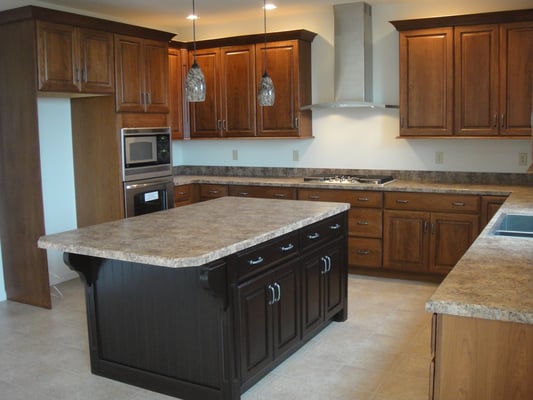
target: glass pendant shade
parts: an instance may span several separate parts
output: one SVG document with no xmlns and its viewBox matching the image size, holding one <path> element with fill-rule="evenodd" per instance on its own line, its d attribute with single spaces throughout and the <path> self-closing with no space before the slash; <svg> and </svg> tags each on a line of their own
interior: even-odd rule
<svg viewBox="0 0 533 400">
<path fill-rule="evenodd" d="M 202 71 L 198 65 L 195 60 L 192 66 L 189 70 L 186 77 L 185 84 L 186 95 L 189 102 L 201 102 L 205 101 L 206 89 L 206 85 L 204 76 Z"/>
<path fill-rule="evenodd" d="M 259 84 L 258 97 L 258 101 L 260 106 L 273 106 L 275 101 L 275 89 L 272 80 L 266 70 L 261 79 Z"/>
</svg>

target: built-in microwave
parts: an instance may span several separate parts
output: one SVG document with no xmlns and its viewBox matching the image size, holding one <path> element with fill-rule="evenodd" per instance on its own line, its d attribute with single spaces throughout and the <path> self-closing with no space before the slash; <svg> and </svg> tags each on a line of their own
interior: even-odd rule
<svg viewBox="0 0 533 400">
<path fill-rule="evenodd" d="M 143 179 L 166 176 L 172 175 L 172 152 L 171 131 L 169 127 L 157 127 L 153 128 L 121 128 L 121 145 L 123 172 L 123 181 L 126 182 Z"/>
</svg>

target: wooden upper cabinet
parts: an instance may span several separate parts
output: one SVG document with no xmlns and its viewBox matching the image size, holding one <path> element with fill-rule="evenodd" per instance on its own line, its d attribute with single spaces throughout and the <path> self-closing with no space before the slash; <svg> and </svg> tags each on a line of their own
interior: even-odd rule
<svg viewBox="0 0 533 400">
<path fill-rule="evenodd" d="M 498 41 L 499 31 L 497 26 L 493 25 L 456 27 L 454 32 L 455 46 L 455 111 L 456 133 L 460 135 L 497 135 L 499 131 L 498 93 L 499 87 L 499 54 Z"/>
<path fill-rule="evenodd" d="M 136 112 L 169 113 L 168 87 L 168 43 L 122 35 L 115 35 L 115 63 L 116 85 L 116 112 Z"/>
<path fill-rule="evenodd" d="M 528 22 L 500 24 L 500 52 L 501 56 L 500 101 L 500 131 L 501 135 L 524 136 L 531 136 L 531 123 L 533 104 L 533 21 Z"/>
<path fill-rule="evenodd" d="M 172 139 L 183 139 L 185 135 L 185 128 L 188 127 L 188 112 L 185 112 L 184 105 L 185 103 L 184 82 L 187 71 L 187 50 L 183 49 L 170 48 L 168 56 L 169 68 L 169 117 L 172 134 Z"/>
<path fill-rule="evenodd" d="M 255 49 L 253 45 L 243 45 L 197 50 L 196 59 L 204 75 L 206 83 L 206 98 L 205 102 L 190 103 L 191 125 L 191 137 L 238 137 L 255 136 L 256 129 L 255 114 Z M 189 56 L 189 65 L 192 65 L 194 57 L 192 51 Z"/>
<path fill-rule="evenodd" d="M 38 72 L 39 90 L 46 91 L 67 92 L 102 93 L 112 93 L 114 89 L 113 54 L 113 37 L 111 33 L 88 29 L 78 28 L 68 25 L 37 21 L 38 52 Z"/>
<path fill-rule="evenodd" d="M 439 28 L 409 31 L 400 33 L 400 135 L 453 135 L 453 28 Z"/>
<path fill-rule="evenodd" d="M 311 103 L 311 51 L 310 42 L 299 40 L 284 41 L 267 43 L 266 50 L 266 65 L 269 76 L 272 78 L 275 90 L 275 105 L 265 107 L 257 105 L 258 124 L 257 135 L 267 137 L 308 137 L 312 135 L 310 110 L 301 111 L 300 107 Z M 256 44 L 256 80 L 258 84 L 265 70 L 265 44 Z"/>
</svg>

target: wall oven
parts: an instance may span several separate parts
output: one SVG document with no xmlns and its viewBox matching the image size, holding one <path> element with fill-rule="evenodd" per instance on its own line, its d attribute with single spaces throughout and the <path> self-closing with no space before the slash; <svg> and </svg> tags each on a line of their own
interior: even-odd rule
<svg viewBox="0 0 533 400">
<path fill-rule="evenodd" d="M 121 128 L 121 143 L 125 214 L 126 218 L 163 210 L 174 207 L 174 187 L 172 165 L 172 145 L 170 127 L 156 127 L 154 128 Z"/>
</svg>

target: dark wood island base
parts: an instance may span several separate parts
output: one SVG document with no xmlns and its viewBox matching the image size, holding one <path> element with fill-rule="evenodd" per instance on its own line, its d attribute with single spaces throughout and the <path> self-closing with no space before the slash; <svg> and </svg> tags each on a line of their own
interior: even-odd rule
<svg viewBox="0 0 533 400">
<path fill-rule="evenodd" d="M 244 392 L 307 342 L 331 321 L 344 321 L 347 317 L 347 212 L 331 217 L 204 265 L 181 268 L 173 268 L 64 252 L 65 262 L 80 275 L 85 284 L 91 367 L 94 374 L 187 400 L 237 400 Z"/>
</svg>

